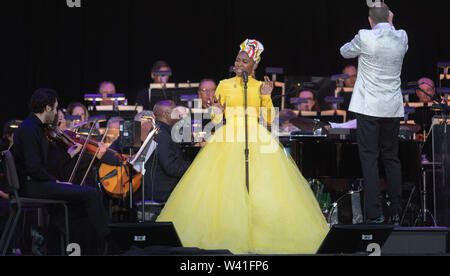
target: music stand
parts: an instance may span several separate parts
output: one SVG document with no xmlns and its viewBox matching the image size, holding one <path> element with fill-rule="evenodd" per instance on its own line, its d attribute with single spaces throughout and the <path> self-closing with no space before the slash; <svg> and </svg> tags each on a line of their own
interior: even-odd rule
<svg viewBox="0 0 450 276">
<path fill-rule="evenodd" d="M 181 101 L 181 97 L 187 95 L 191 95 L 198 94 L 198 85 L 196 88 L 196 84 L 184 84 L 167 84 L 166 85 L 160 84 L 152 84 L 150 88 L 151 93 L 150 96 L 150 103 L 153 105 L 161 101 L 170 100 L 174 102 L 178 105 L 183 105 L 183 102 Z"/>
<path fill-rule="evenodd" d="M 272 81 L 275 82 L 277 81 L 277 75 L 283 75 L 284 73 L 284 69 L 282 68 L 271 67 L 267 67 L 265 70 L 265 73 L 271 75 L 272 75 Z"/>
<path fill-rule="evenodd" d="M 114 108 L 115 110 L 118 105 L 119 107 L 119 102 L 125 102 L 125 106 L 127 101 L 125 94 L 108 94 L 107 97 L 110 100 L 114 102 Z"/>
<path fill-rule="evenodd" d="M 439 87 L 442 87 L 442 81 L 445 80 L 450 80 L 449 67 L 450 69 L 450 62 L 438 62 L 437 66 L 438 70 L 438 73 Z M 441 74 L 440 70 L 444 71 Z"/>
<path fill-rule="evenodd" d="M 158 130 L 155 125 L 154 130 L 148 135 L 145 141 L 139 151 L 134 158 L 130 163 L 133 167 L 137 171 L 141 172 L 142 176 L 142 215 L 141 222 L 145 223 L 145 173 L 146 175 L 145 163 L 148 161 L 155 150 L 158 144 L 153 139 Z"/>
<path fill-rule="evenodd" d="M 190 110 L 195 107 L 193 103 L 197 100 L 198 100 L 199 96 L 197 95 L 181 95 L 180 100 L 182 102 L 186 102 L 187 104 L 187 106 Z"/>
<path fill-rule="evenodd" d="M 325 118 L 331 118 L 327 121 L 330 122 L 334 122 L 343 123 L 347 120 L 346 119 L 347 112 L 343 110 L 338 110 L 338 106 L 342 105 L 345 101 L 345 97 L 327 97 L 326 96 L 325 101 L 333 106 L 333 110 L 323 111 L 321 112 L 321 116 Z"/>
<path fill-rule="evenodd" d="M 102 102 L 103 100 L 103 95 L 101 94 L 85 94 L 84 96 L 84 100 L 87 102 L 92 102 L 92 105 L 95 112 L 97 106 L 97 102 Z"/>
</svg>

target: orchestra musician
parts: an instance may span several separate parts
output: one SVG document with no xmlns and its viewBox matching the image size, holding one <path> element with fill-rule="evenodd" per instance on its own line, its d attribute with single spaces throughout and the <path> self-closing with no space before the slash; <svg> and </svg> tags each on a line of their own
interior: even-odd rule
<svg viewBox="0 0 450 276">
<path fill-rule="evenodd" d="M 320 107 L 317 103 L 316 98 L 316 93 L 314 90 L 310 89 L 305 89 L 298 92 L 298 98 L 304 99 L 308 100 L 308 102 L 300 104 L 300 109 L 299 111 L 306 111 L 310 112 L 314 111 L 316 112 L 320 112 Z M 299 106 L 297 104 L 294 109 L 298 110 Z"/>
<path fill-rule="evenodd" d="M 60 146 L 50 142 L 49 149 L 49 163 L 48 167 L 49 172 L 60 180 L 64 180 L 68 181 L 77 162 L 77 158 L 71 156 Z M 86 152 L 80 161 L 78 169 L 73 180 L 73 185 L 80 185 L 89 166 L 93 158 L 93 155 Z M 64 111 L 58 107 L 58 114 L 55 121 L 51 124 L 59 128 L 63 133 L 67 130 L 65 123 Z M 95 169 L 90 170 L 86 179 L 85 185 L 93 188 L 98 189 L 95 172 Z M 96 158 L 97 160 L 94 167 L 98 167 L 99 162 L 107 150 L 107 146 L 103 143 L 99 141 L 99 152 Z"/>
<path fill-rule="evenodd" d="M 389 197 L 392 203 L 391 208 L 392 216 L 391 220 L 395 225 L 400 222 L 401 191 L 402 179 L 401 166 L 399 158 L 399 143 L 398 138 L 400 127 L 400 122 L 404 117 L 404 110 L 400 79 L 404 57 L 408 49 L 408 37 L 406 32 L 402 30 L 396 30 L 393 24 L 393 14 L 385 3 L 381 3 L 369 9 L 369 20 L 372 30 L 361 30 L 352 41 L 344 45 L 341 49 L 341 55 L 348 59 L 359 58 L 359 71 L 349 110 L 356 113 L 358 124 L 357 129 L 359 150 L 364 178 L 364 200 L 368 224 L 382 224 L 387 222 L 383 214 L 380 199 L 380 181 L 378 163 L 378 159 L 380 152 L 386 171 Z"/>
<path fill-rule="evenodd" d="M 118 138 L 120 135 L 120 123 L 125 120 L 124 119 L 120 117 L 113 117 L 108 120 L 107 125 L 108 131 L 105 143 L 110 145 L 114 143 Z"/>
<path fill-rule="evenodd" d="M 164 204 L 167 200 L 175 186 L 188 168 L 190 164 L 183 160 L 182 152 L 179 146 L 173 142 L 171 137 L 172 127 L 180 120 L 179 116 L 175 117 L 174 114 L 179 112 L 174 112 L 176 105 L 171 101 L 163 101 L 156 104 L 154 110 L 154 114 L 157 124 L 160 130 L 154 139 L 158 144 L 157 148 L 145 165 L 147 172 L 145 176 L 145 200 L 151 201 Z M 135 121 L 141 120 L 141 141 L 145 141 L 153 126 L 151 121 L 142 118 L 153 115 L 148 112 L 137 115 Z M 102 161 L 113 166 L 115 162 L 111 154 L 106 153 Z M 120 152 L 120 142 L 118 139 L 110 148 Z M 141 193 L 137 192 L 136 200 L 141 199 Z M 135 149 L 135 153 L 139 150 L 140 149 Z"/>
<path fill-rule="evenodd" d="M 63 181 L 50 173 L 48 169 L 52 160 L 50 160 L 50 151 L 49 141 L 45 134 L 48 125 L 54 123 L 58 105 L 57 94 L 54 90 L 48 89 L 38 89 L 31 97 L 29 106 L 32 114 L 21 124 L 14 138 L 14 144 L 12 151 L 15 160 L 19 178 L 21 185 L 19 192 L 20 196 L 35 198 L 58 200 L 64 200 L 69 202 L 69 211 L 72 217 L 74 213 L 84 216 L 89 224 L 92 228 L 97 241 L 102 241 L 109 237 L 108 220 L 104 208 L 100 200 L 100 195 L 97 190 L 89 187 L 82 187 Z M 68 149 L 65 154 L 67 159 L 73 158 L 81 152 L 81 144 L 75 144 Z M 59 221 L 58 212 L 53 215 L 54 221 Z"/>
<path fill-rule="evenodd" d="M 152 83 L 161 84 L 166 84 L 169 82 L 170 76 L 160 76 L 156 74 L 156 72 L 161 71 L 171 71 L 171 67 L 169 65 L 166 61 L 158 61 L 153 64 L 151 74 Z M 151 89 L 150 84 L 147 88 L 140 90 L 137 94 L 136 101 L 136 105 L 143 106 L 144 111 L 145 110 L 152 110 L 153 107 L 155 103 L 151 101 L 150 96 L 151 98 Z"/>
<path fill-rule="evenodd" d="M 13 127 L 13 126 L 15 123 L 15 121 L 10 121 L 5 124 L 3 128 L 2 138 L 0 140 L 0 151 L 3 151 L 8 150 L 12 147 L 14 139 L 14 134 L 17 128 Z"/>
<path fill-rule="evenodd" d="M 421 78 L 418 82 L 420 83 L 419 88 L 421 89 L 416 89 L 416 94 L 419 100 L 419 102 L 424 103 L 429 103 L 433 102 L 432 96 L 433 98 L 436 94 L 436 89 L 434 81 L 428 78 Z M 425 90 L 426 94 L 423 92 Z"/>
<path fill-rule="evenodd" d="M 214 80 L 210 79 L 203 79 L 200 83 L 198 91 L 199 98 L 201 101 L 201 107 L 204 109 L 209 109 L 213 104 L 215 93 L 217 86 L 216 82 Z"/>
<path fill-rule="evenodd" d="M 358 71 L 357 67 L 354 65 L 347 65 L 343 70 L 343 74 L 345 74 L 349 77 L 344 80 L 344 87 L 353 88 L 354 88 L 356 83 Z"/>
<path fill-rule="evenodd" d="M 114 83 L 109 81 L 105 81 L 101 83 L 100 83 L 98 91 L 103 97 L 103 99 L 100 105 L 105 106 L 110 106 L 114 105 L 114 101 L 107 98 L 108 95 L 113 95 L 117 93 L 116 91 L 116 87 Z"/>
<path fill-rule="evenodd" d="M 67 114 L 73 116 L 81 116 L 81 122 L 86 122 L 89 118 L 89 114 L 88 110 L 85 105 L 79 102 L 72 102 L 67 108 Z"/>
</svg>

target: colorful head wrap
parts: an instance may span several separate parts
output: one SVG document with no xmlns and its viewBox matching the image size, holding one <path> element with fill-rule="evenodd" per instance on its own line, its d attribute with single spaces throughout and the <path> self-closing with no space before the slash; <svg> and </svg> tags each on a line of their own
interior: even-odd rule
<svg viewBox="0 0 450 276">
<path fill-rule="evenodd" d="M 242 52 L 246 52 L 250 58 L 254 60 L 257 64 L 261 61 L 261 55 L 264 50 L 264 46 L 258 41 L 256 40 L 248 39 L 242 43 L 241 46 L 241 50 Z"/>
</svg>

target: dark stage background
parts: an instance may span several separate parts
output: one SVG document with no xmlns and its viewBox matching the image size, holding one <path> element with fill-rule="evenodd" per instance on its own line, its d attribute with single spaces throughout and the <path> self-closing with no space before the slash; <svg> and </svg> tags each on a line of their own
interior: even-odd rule
<svg viewBox="0 0 450 276">
<path fill-rule="evenodd" d="M 41 87 L 55 88 L 59 93 L 61 105 L 65 106 L 73 101 L 81 101 L 83 94 L 95 92 L 100 82 L 106 80 L 114 81 L 120 93 L 126 93 L 133 105 L 136 92 L 147 86 L 150 80 L 150 69 L 153 62 L 162 59 L 167 60 L 172 67 L 174 82 L 197 82 L 206 76 L 219 80 L 229 77 L 228 69 L 233 63 L 241 42 L 247 38 L 256 38 L 264 44 L 266 49 L 257 77 L 262 78 L 264 67 L 283 67 L 288 75 L 330 76 L 339 73 L 348 62 L 339 55 L 339 47 L 352 39 L 359 29 L 368 28 L 366 0 L 333 1 L 329 0 L 299 1 L 242 1 L 226 0 L 210 1 L 192 0 L 178 1 L 126 0 L 118 1 L 96 0 L 81 0 L 82 8 L 68 8 L 65 0 L 10 0 L 1 3 L 1 41 L 0 46 L 2 99 L 0 103 L 1 124 L 10 119 L 24 119 L 27 115 L 27 101 L 34 90 Z M 407 30 L 410 40 L 410 48 L 405 61 L 403 81 L 411 81 L 426 76 L 437 79 L 437 61 L 450 61 L 448 1 L 388 1 L 395 15 L 395 27 Z"/>
</svg>

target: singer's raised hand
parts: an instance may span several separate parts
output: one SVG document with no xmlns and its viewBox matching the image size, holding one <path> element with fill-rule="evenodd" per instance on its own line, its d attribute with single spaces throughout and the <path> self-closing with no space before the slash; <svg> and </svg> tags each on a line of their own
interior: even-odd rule
<svg viewBox="0 0 450 276">
<path fill-rule="evenodd" d="M 271 95 L 274 88 L 274 83 L 270 80 L 271 79 L 267 76 L 264 77 L 265 82 L 264 83 L 261 87 L 261 94 L 264 95 Z"/>
<path fill-rule="evenodd" d="M 213 109 L 213 112 L 216 114 L 223 114 L 226 108 L 226 104 L 225 102 L 222 106 L 221 100 L 221 96 L 220 94 L 218 100 L 216 96 L 214 98 L 214 104 L 212 105 Z"/>
</svg>

